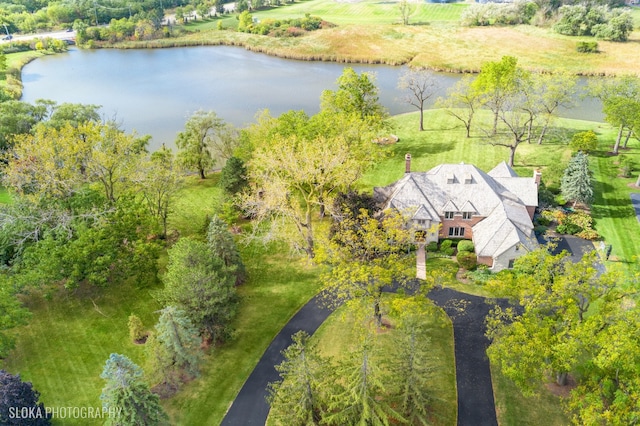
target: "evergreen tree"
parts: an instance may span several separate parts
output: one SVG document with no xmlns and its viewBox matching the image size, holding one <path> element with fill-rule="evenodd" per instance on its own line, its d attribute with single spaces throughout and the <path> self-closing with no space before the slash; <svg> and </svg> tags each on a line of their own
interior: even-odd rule
<svg viewBox="0 0 640 426">
<path fill-rule="evenodd" d="M 208 228 L 207 239 L 209 248 L 213 255 L 219 257 L 224 263 L 226 267 L 233 271 L 236 277 L 235 282 L 236 285 L 242 284 L 246 279 L 246 271 L 239 252 L 232 235 L 229 231 L 227 224 L 218 217 L 214 215 L 211 220 Z"/>
<path fill-rule="evenodd" d="M 192 376 L 198 376 L 201 362 L 201 350 L 200 346 L 201 340 L 199 337 L 197 329 L 189 319 L 184 311 L 172 306 L 168 306 L 162 310 L 159 320 L 155 327 L 157 339 L 166 351 L 168 364 L 163 367 L 169 369 L 175 369 L 186 372 Z"/>
<path fill-rule="evenodd" d="M 283 351 L 284 361 L 276 367 L 282 380 L 269 384 L 269 395 L 268 400 L 271 407 L 270 416 L 277 423 L 287 424 L 296 426 L 315 425 L 319 423 L 323 409 L 323 387 L 320 378 L 327 373 L 328 367 L 324 361 L 316 355 L 315 349 L 309 342 L 309 336 L 302 330 L 292 336 L 293 343 Z"/>
<path fill-rule="evenodd" d="M 158 396 L 152 393 L 143 379 L 142 369 L 124 355 L 112 353 L 106 362 L 104 369 L 100 377 L 106 381 L 104 388 L 100 397 L 105 408 L 111 410 L 116 414 L 107 420 L 107 425 L 136 425 L 147 426 L 168 424 L 168 417 L 160 405 Z"/>
<path fill-rule="evenodd" d="M 429 381 L 433 373 L 432 360 L 430 353 L 430 341 L 428 334 L 430 311 L 434 307 L 422 296 L 416 296 L 396 299 L 392 302 L 392 308 L 396 313 L 398 320 L 394 337 L 394 345 L 397 349 L 389 360 L 389 367 L 390 377 L 397 390 L 398 405 L 406 419 L 413 425 L 428 425 L 433 422 L 429 418 L 429 407 L 434 402 L 430 392 Z"/>
<path fill-rule="evenodd" d="M 131 314 L 128 319 L 128 324 L 130 336 L 131 340 L 135 343 L 141 342 L 147 335 L 146 330 L 145 332 L 144 326 L 141 320 L 137 315 Z"/>
<path fill-rule="evenodd" d="M 51 424 L 50 415 L 46 411 L 43 403 L 38 402 L 40 394 L 37 390 L 35 390 L 30 382 L 23 382 L 19 375 L 13 375 L 3 370 L 0 370 L 0 424 L 8 426 L 20 425 L 29 426 L 42 426 Z M 28 418 L 16 418 L 14 410 L 22 411 L 24 409 L 28 409 L 33 415 Z"/>
<path fill-rule="evenodd" d="M 574 206 L 579 202 L 581 203 L 590 204 L 593 199 L 593 189 L 592 174 L 589 168 L 589 162 L 588 155 L 582 152 L 577 152 L 571 159 L 564 173 L 561 183 L 561 192 L 565 199 L 574 201 Z"/>
<path fill-rule="evenodd" d="M 230 323 L 235 315 L 237 308 L 237 298 L 234 285 L 236 280 L 234 273 L 236 269 L 227 267 L 222 259 L 212 253 L 206 243 L 187 238 L 182 238 L 168 251 L 169 261 L 164 279 L 165 287 L 161 297 L 165 303 L 175 306 L 185 311 L 195 326 L 201 329 L 206 338 L 214 340 L 223 340 L 230 332 Z"/>
<path fill-rule="evenodd" d="M 340 389 L 332 396 L 328 406 L 328 414 L 323 417 L 323 423 L 330 425 L 357 425 L 388 426 L 391 418 L 403 422 L 403 417 L 397 412 L 392 407 L 383 397 L 385 393 L 381 372 L 373 353 L 372 336 L 365 336 L 357 350 L 350 354 L 347 360 L 341 363 L 338 367 L 336 373 L 343 381 Z"/>
<path fill-rule="evenodd" d="M 248 186 L 247 171 L 244 161 L 237 157 L 231 157 L 226 162 L 223 168 L 222 167 L 219 184 L 227 194 L 234 195 L 240 192 Z"/>
</svg>

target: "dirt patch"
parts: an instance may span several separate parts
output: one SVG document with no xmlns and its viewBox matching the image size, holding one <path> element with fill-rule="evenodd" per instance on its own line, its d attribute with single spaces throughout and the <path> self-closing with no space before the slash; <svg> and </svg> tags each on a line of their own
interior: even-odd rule
<svg viewBox="0 0 640 426">
<path fill-rule="evenodd" d="M 457 280 L 465 284 L 469 284 L 472 282 L 471 281 L 466 275 L 468 271 L 462 268 L 459 268 L 456 274 L 456 280 Z"/>
<path fill-rule="evenodd" d="M 545 384 L 545 386 L 549 392 L 558 397 L 564 398 L 568 398 L 571 391 L 577 387 L 577 383 L 575 379 L 570 374 L 567 378 L 567 385 L 563 386 L 558 385 L 554 382 Z"/>
</svg>

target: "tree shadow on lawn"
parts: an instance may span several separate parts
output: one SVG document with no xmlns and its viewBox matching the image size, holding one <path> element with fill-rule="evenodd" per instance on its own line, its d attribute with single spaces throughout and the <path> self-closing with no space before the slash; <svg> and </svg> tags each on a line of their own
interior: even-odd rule
<svg viewBox="0 0 640 426">
<path fill-rule="evenodd" d="M 603 194 L 607 193 L 614 192 L 614 187 L 606 182 L 598 182 L 598 186 L 602 193 L 596 195 L 596 199 L 592 205 L 591 210 L 591 214 L 594 219 L 609 218 L 627 218 L 634 217 L 635 213 L 630 200 L 628 196 L 620 198 L 619 197 L 611 198 L 604 199 Z"/>
</svg>

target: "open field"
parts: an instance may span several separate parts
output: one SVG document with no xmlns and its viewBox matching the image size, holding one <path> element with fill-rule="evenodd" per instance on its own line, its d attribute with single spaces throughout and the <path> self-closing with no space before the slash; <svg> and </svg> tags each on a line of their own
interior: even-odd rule
<svg viewBox="0 0 640 426">
<path fill-rule="evenodd" d="M 240 33 L 230 30 L 220 31 L 216 29 L 217 20 L 191 22 L 184 29 L 194 32 L 177 38 L 142 42 L 123 42 L 115 46 L 125 48 L 201 45 L 239 45 L 251 50 L 288 58 L 345 62 L 382 63 L 396 65 L 408 63 L 412 65 L 453 72 L 478 71 L 484 61 L 498 60 L 506 54 L 518 57 L 521 65 L 531 70 L 548 71 L 566 70 L 576 74 L 601 75 L 640 73 L 640 65 L 636 59 L 640 56 L 640 31 L 635 31 L 626 43 L 599 41 L 599 54 L 583 54 L 576 52 L 576 42 L 591 39 L 587 37 L 570 37 L 557 34 L 550 29 L 525 25 L 510 27 L 461 27 L 458 22 L 460 14 L 469 4 L 420 4 L 410 18 L 410 25 L 401 25 L 396 3 L 367 0 L 356 2 L 337 2 L 333 0 L 310 0 L 252 13 L 257 20 L 302 17 L 306 12 L 338 25 L 334 28 L 309 33 L 303 37 L 291 38 L 278 38 Z M 224 28 L 236 29 L 237 23 L 233 17 L 223 17 Z M 640 22 L 640 11 L 634 9 L 634 18 Z"/>
</svg>

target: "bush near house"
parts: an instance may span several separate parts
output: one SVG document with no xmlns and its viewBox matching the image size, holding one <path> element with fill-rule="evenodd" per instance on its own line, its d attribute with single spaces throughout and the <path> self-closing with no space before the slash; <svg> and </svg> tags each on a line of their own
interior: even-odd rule
<svg viewBox="0 0 640 426">
<path fill-rule="evenodd" d="M 461 267 L 467 270 L 472 270 L 476 268 L 477 264 L 477 258 L 474 252 L 464 251 L 458 251 L 456 258 L 460 266 Z"/>
<path fill-rule="evenodd" d="M 472 241 L 468 240 L 463 240 L 458 243 L 457 248 L 458 252 L 474 252 L 474 245 Z"/>
</svg>

